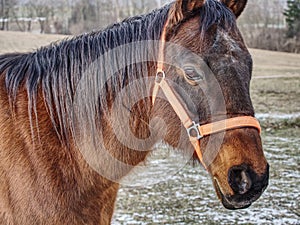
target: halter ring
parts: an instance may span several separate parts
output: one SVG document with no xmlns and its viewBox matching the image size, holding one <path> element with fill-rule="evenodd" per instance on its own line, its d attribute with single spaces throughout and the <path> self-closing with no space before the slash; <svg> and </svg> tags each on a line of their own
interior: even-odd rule
<svg viewBox="0 0 300 225">
<path fill-rule="evenodd" d="M 203 137 L 200 133 L 199 129 L 200 125 L 200 124 L 193 121 L 193 123 L 188 129 L 187 127 L 187 132 L 190 139 L 192 139 L 196 138 L 198 140 L 202 139 Z"/>
<path fill-rule="evenodd" d="M 166 76 L 164 71 L 158 71 L 156 75 L 155 81 L 157 85 L 158 83 L 158 85 L 162 83 L 161 82 L 165 79 Z"/>
</svg>

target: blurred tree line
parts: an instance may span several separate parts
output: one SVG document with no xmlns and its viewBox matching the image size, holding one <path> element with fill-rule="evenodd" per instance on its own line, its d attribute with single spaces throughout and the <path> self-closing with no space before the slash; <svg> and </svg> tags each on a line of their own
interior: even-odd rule
<svg viewBox="0 0 300 225">
<path fill-rule="evenodd" d="M 153 1 L 143 0 L 63 0 L 0 0 L 1 4 L 0 13 L 0 29 L 5 30 L 34 31 L 38 30 L 42 33 L 75 34 L 81 33 L 96 29 L 101 29 L 112 23 L 118 22 L 127 17 L 145 13 L 155 8 L 161 7 L 167 0 L 155 0 Z"/>
<path fill-rule="evenodd" d="M 300 14 L 300 0 L 249 0 L 246 10 L 242 15 L 238 22 L 242 33 L 246 42 L 250 47 L 277 51 L 285 51 L 289 52 L 300 53 Z"/>
<path fill-rule="evenodd" d="M 70 34 L 74 35 L 85 32 L 102 29 L 109 24 L 121 21 L 125 18 L 136 15 L 146 13 L 165 4 L 172 0 L 155 0 L 151 1 L 147 0 L 83 0 L 0 0 L 0 30 L 15 30 L 32 32 Z M 249 0 L 247 8 L 238 21 L 240 28 L 249 47 L 281 51 L 295 52 L 300 53 L 300 0 Z"/>
</svg>

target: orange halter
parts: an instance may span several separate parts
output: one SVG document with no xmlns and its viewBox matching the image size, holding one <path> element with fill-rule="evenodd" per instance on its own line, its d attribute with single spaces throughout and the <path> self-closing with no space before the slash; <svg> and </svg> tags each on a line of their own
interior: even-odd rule
<svg viewBox="0 0 300 225">
<path fill-rule="evenodd" d="M 168 23 L 167 22 L 163 30 L 161 41 L 161 45 L 159 51 L 159 55 L 157 67 L 157 71 L 155 83 L 152 96 L 152 102 L 154 106 L 156 97 L 160 88 L 161 88 L 165 96 L 171 105 L 177 115 L 180 119 L 182 123 L 187 130 L 188 135 L 193 146 L 202 165 L 206 168 L 203 159 L 203 155 L 200 149 L 200 139 L 206 136 L 223 131 L 245 127 L 252 127 L 257 129 L 261 133 L 261 127 L 257 119 L 253 117 L 249 116 L 242 116 L 219 121 L 204 125 L 201 125 L 192 120 L 183 106 L 167 82 L 165 78 L 166 76 L 163 68 L 164 62 L 164 51 L 166 40 L 166 30 Z"/>
</svg>

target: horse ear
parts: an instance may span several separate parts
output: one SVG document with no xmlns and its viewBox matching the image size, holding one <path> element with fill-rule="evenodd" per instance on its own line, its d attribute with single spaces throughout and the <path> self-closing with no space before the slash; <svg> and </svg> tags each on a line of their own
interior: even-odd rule
<svg viewBox="0 0 300 225">
<path fill-rule="evenodd" d="M 177 0 L 175 3 L 175 4 L 171 11 L 171 25 L 177 25 L 181 22 L 193 15 L 204 5 L 206 0 Z"/>
<path fill-rule="evenodd" d="M 226 6 L 232 10 L 236 17 L 237 18 L 239 17 L 245 8 L 246 4 L 247 4 L 247 0 L 221 0 L 221 2 L 223 2 Z"/>
</svg>

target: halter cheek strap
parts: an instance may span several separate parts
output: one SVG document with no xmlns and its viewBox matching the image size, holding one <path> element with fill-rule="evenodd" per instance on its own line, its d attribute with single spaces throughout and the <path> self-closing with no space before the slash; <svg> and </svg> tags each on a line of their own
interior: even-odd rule
<svg viewBox="0 0 300 225">
<path fill-rule="evenodd" d="M 168 101 L 186 129 L 190 140 L 193 146 L 202 165 L 206 168 L 206 166 L 203 160 L 203 155 L 200 148 L 200 140 L 204 137 L 216 133 L 228 130 L 249 127 L 256 128 L 261 133 L 261 127 L 257 119 L 253 117 L 249 116 L 244 116 L 236 117 L 203 125 L 201 125 L 192 120 L 172 89 L 169 85 L 166 80 L 166 75 L 163 68 L 164 64 L 164 52 L 166 40 L 166 31 L 167 23 L 164 28 L 162 35 L 161 41 L 161 45 L 159 51 L 159 56 L 157 67 L 157 72 L 152 97 L 152 104 L 154 105 L 159 89 L 161 89 Z"/>
</svg>

